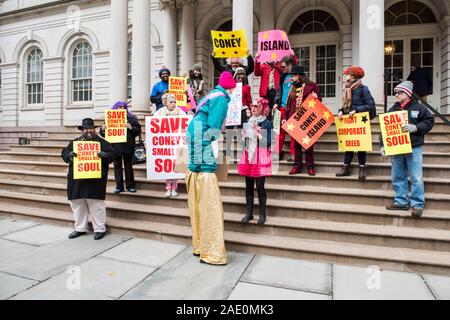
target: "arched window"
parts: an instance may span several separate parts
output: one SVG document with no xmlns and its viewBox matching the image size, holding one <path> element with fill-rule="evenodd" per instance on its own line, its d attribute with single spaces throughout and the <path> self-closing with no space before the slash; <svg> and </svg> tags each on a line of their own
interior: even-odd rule
<svg viewBox="0 0 450 320">
<path fill-rule="evenodd" d="M 26 87 L 27 103 L 28 105 L 37 104 L 43 104 L 43 63 L 42 59 L 43 57 L 42 52 L 39 48 L 35 48 L 30 51 L 26 57 Z"/>
<path fill-rule="evenodd" d="M 436 23 L 436 18 L 432 10 L 425 4 L 421 2 L 417 1 L 409 0 L 405 0 L 397 3 L 388 8 L 385 12 L 385 26 L 391 26 L 410 25 L 417 24 Z"/>
<path fill-rule="evenodd" d="M 332 15 L 325 11 L 321 10 L 312 10 L 302 14 L 294 20 L 292 24 L 290 29 L 289 34 L 294 35 L 292 34 L 313 33 L 318 32 L 337 31 L 339 30 L 339 26 L 336 20 Z"/>
<path fill-rule="evenodd" d="M 72 53 L 72 77 L 71 81 L 72 85 L 72 96 L 73 102 L 83 102 L 92 101 L 92 49 L 91 45 L 87 42 L 82 42 L 76 45 Z"/>
<path fill-rule="evenodd" d="M 127 98 L 130 99 L 132 98 L 132 39 L 129 39 L 128 44 L 128 55 L 127 73 Z"/>
</svg>

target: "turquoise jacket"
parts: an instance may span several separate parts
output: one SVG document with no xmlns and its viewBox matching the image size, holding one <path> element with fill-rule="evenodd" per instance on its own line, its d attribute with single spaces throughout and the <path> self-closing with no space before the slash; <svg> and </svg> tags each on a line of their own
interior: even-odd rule
<svg viewBox="0 0 450 320">
<path fill-rule="evenodd" d="M 190 124 L 187 131 L 187 140 L 189 156 L 189 170 L 193 172 L 200 172 L 215 173 L 217 166 L 212 150 L 211 143 L 220 137 L 221 131 L 228 112 L 228 104 L 231 100 L 225 89 L 220 86 L 216 86 L 216 88 L 207 96 L 203 99 L 208 99 L 211 95 L 219 93 L 224 94 L 210 99 L 206 103 L 198 112 Z"/>
</svg>

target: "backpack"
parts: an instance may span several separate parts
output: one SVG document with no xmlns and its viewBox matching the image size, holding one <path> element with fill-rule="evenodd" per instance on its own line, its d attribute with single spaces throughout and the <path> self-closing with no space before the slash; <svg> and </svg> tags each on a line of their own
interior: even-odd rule
<svg viewBox="0 0 450 320">
<path fill-rule="evenodd" d="M 372 119 L 376 118 L 377 114 L 376 106 L 372 106 L 368 108 L 370 109 L 369 110 L 370 120 L 374 120 Z M 365 95 L 367 91 L 367 87 L 365 86 L 363 86 L 363 90 L 361 90 L 360 97 L 361 101 L 364 101 L 364 104 L 367 104 L 367 102 L 365 98 Z"/>
</svg>

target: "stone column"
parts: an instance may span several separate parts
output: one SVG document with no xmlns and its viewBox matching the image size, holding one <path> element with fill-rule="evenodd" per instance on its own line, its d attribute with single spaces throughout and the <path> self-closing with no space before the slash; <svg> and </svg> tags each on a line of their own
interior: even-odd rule
<svg viewBox="0 0 450 320">
<path fill-rule="evenodd" d="M 111 64 L 110 83 L 110 100 L 111 104 L 119 100 L 126 101 L 127 99 L 127 71 L 128 27 L 128 1 L 120 0 L 111 0 L 110 37 Z"/>
<path fill-rule="evenodd" d="M 177 24 L 176 5 L 176 1 L 171 0 L 169 1 L 161 2 L 160 4 L 161 8 L 164 12 L 165 29 L 164 54 L 164 65 L 170 69 L 173 76 L 177 76 Z"/>
<path fill-rule="evenodd" d="M 253 47 L 253 0 L 233 0 L 233 30 L 244 29 L 246 33 L 247 40 L 249 49 L 252 51 Z"/>
<path fill-rule="evenodd" d="M 185 0 L 183 4 L 182 13 L 181 40 L 181 74 L 188 72 L 195 62 L 195 7 L 197 4 L 197 0 Z"/>
<path fill-rule="evenodd" d="M 137 112 L 148 112 L 150 107 L 151 66 L 151 0 L 133 0 L 133 13 L 132 17 L 133 29 L 132 54 L 132 90 L 133 110 Z"/>
<path fill-rule="evenodd" d="M 260 0 L 260 9 L 261 14 L 260 21 L 260 26 L 261 30 L 259 31 L 271 30 L 275 29 L 275 1 L 273 0 Z"/>
<path fill-rule="evenodd" d="M 355 12 L 359 15 L 359 28 L 358 43 L 354 45 L 357 47 L 357 59 L 358 63 L 366 72 L 366 76 L 363 81 L 369 88 L 377 104 L 380 105 L 384 103 L 384 44 L 385 38 L 384 15 L 384 0 L 359 0 L 359 10 Z"/>
</svg>

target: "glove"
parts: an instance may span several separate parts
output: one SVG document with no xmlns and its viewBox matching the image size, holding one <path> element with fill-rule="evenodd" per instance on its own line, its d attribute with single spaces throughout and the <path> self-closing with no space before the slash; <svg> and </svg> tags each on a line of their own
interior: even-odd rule
<svg viewBox="0 0 450 320">
<path fill-rule="evenodd" d="M 73 160 L 73 158 L 78 156 L 77 153 L 76 153 L 72 151 L 69 153 L 69 162 L 72 162 Z"/>
<path fill-rule="evenodd" d="M 406 132 L 415 133 L 418 131 L 417 126 L 412 124 L 407 124 L 409 125 L 404 125 L 402 128 L 402 132 Z"/>
<path fill-rule="evenodd" d="M 356 114 L 356 110 L 354 110 L 350 112 L 349 115 L 351 117 L 352 117 Z"/>
<path fill-rule="evenodd" d="M 97 156 L 101 159 L 103 159 L 107 157 L 107 154 L 104 152 L 102 151 L 98 153 Z"/>
<path fill-rule="evenodd" d="M 384 147 L 380 147 L 380 153 L 383 158 L 386 158 L 385 150 Z"/>
</svg>

